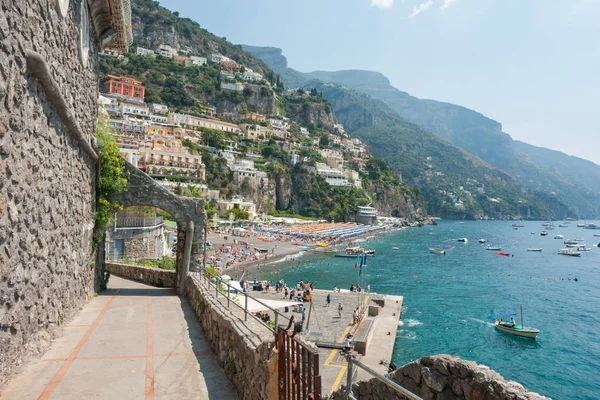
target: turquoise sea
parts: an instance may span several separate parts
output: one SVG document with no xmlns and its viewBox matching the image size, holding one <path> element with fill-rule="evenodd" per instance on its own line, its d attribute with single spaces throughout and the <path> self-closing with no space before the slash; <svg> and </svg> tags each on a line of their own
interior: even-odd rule
<svg viewBox="0 0 600 400">
<path fill-rule="evenodd" d="M 557 222 L 547 237 L 540 236 L 541 222 L 524 222 L 524 227 L 514 230 L 509 222 L 474 222 L 441 221 L 439 225 L 405 230 L 369 240 L 361 245 L 376 250 L 376 256 L 368 259 L 367 276 L 372 292 L 404 296 L 404 305 L 392 362 L 400 366 L 426 355 L 445 353 L 459 356 L 489 366 L 507 379 L 516 380 L 530 390 L 557 399 L 600 399 L 600 248 L 594 246 L 600 242 L 599 230 L 584 230 L 571 223 L 568 228 L 559 228 Z M 291 271 L 289 262 L 280 263 L 281 277 L 288 282 L 303 280 L 314 281 L 317 288 L 329 289 L 336 285 L 345 289 L 359 281 L 353 259 L 336 258 L 330 255 L 309 254 L 300 259 L 307 262 Z M 495 331 L 493 324 L 497 316 L 510 312 L 519 321 L 519 304 L 523 304 L 525 324 L 541 330 L 537 340 L 516 337 Z M 565 239 L 582 237 L 591 251 L 583 253 L 580 258 L 558 255 L 557 250 L 564 247 L 563 240 L 554 239 L 554 234 L 563 234 Z M 490 244 L 500 246 L 515 257 L 498 256 L 477 241 L 481 238 L 489 238 Z M 429 247 L 439 247 L 449 250 L 447 255 L 430 254 Z M 527 247 L 542 247 L 543 252 L 528 252 Z M 456 240 L 462 236 L 470 241 L 465 244 Z"/>
</svg>

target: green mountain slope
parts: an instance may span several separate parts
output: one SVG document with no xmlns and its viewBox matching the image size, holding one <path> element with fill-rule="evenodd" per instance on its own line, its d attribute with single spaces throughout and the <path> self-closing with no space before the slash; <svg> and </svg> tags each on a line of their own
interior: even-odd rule
<svg viewBox="0 0 600 400">
<path fill-rule="evenodd" d="M 403 179 L 412 185 L 417 185 L 424 196 L 430 213 L 448 218 L 473 218 L 484 214 L 495 218 L 520 215 L 526 218 L 545 218 L 566 212 L 563 206 L 550 210 L 539 197 L 527 192 L 515 178 L 414 124 L 405 120 L 383 103 L 359 92 L 336 85 L 314 80 L 305 83 L 305 87 L 315 87 L 331 103 L 337 118 L 354 136 L 359 138 L 369 145 L 373 154 L 384 159 L 402 172 Z M 464 210 L 460 210 L 455 207 L 450 196 L 454 196 L 464 202 Z"/>
<path fill-rule="evenodd" d="M 391 127 L 403 124 L 396 121 L 395 116 L 401 116 L 425 129 L 432 132 L 518 178 L 529 190 L 535 201 L 531 200 L 538 208 L 541 200 L 546 203 L 546 209 L 557 218 L 577 215 L 583 212 L 595 213 L 594 203 L 586 196 L 578 192 L 571 182 L 556 178 L 531 163 L 525 156 L 514 150 L 510 136 L 504 133 L 500 124 L 480 114 L 466 108 L 430 100 L 417 99 L 391 86 L 388 79 L 380 73 L 368 71 L 347 71 L 329 72 L 319 71 L 303 74 L 287 67 L 287 61 L 279 49 L 247 46 L 245 48 L 260 57 L 278 73 L 282 75 L 286 84 L 299 83 L 304 87 L 319 86 L 319 82 L 330 82 L 348 88 L 354 89 L 362 94 L 355 93 L 351 98 L 342 96 L 338 99 L 325 89 L 324 96 L 332 103 L 338 120 L 343 123 L 347 130 L 356 134 L 359 128 L 385 125 Z M 403 172 L 406 178 L 418 182 L 417 174 L 411 171 L 419 168 L 403 162 Z M 305 79 L 314 78 L 310 81 L 294 78 L 294 82 L 287 82 L 285 77 L 303 75 Z M 430 204 L 441 202 L 433 199 L 434 195 L 430 193 Z M 388 150 L 373 147 L 375 153 Z M 373 101 L 375 97 L 382 100 L 384 104 Z M 422 183 L 420 185 L 426 190 L 431 189 Z M 515 198 L 514 193 L 508 197 Z"/>
<path fill-rule="evenodd" d="M 599 166 L 595 172 L 582 166 L 588 165 L 586 161 L 575 157 L 562 160 L 560 167 L 555 153 L 545 153 L 545 160 L 540 154 L 523 145 L 517 146 L 510 136 L 502 131 L 501 124 L 467 108 L 448 103 L 416 98 L 393 87 L 384 75 L 373 71 L 348 70 L 332 72 L 318 71 L 305 74 L 310 77 L 352 88 L 382 101 L 404 118 L 415 123 L 516 177 L 527 189 L 551 194 L 565 203 L 577 216 L 591 218 L 600 215 L 600 186 L 588 184 L 600 180 Z M 581 167 L 590 172 L 581 180 Z"/>
</svg>

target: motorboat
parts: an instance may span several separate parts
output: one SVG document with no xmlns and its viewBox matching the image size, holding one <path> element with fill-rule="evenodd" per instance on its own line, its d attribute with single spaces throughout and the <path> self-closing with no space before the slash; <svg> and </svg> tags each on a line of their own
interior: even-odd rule
<svg viewBox="0 0 600 400">
<path fill-rule="evenodd" d="M 467 243 L 468 241 L 468 239 L 466 238 L 459 238 L 458 241 L 461 242 Z"/>
<path fill-rule="evenodd" d="M 539 333 L 539 329 L 524 326 L 523 318 L 522 305 L 521 308 L 521 325 L 517 325 L 517 324 L 513 322 L 509 322 L 500 320 L 495 322 L 495 328 L 503 332 L 518 336 L 524 337 L 531 338 L 535 339 Z"/>
<path fill-rule="evenodd" d="M 520 227 L 524 227 L 524 224 L 520 223 L 513 223 L 512 226 L 513 227 L 519 228 Z"/>
<path fill-rule="evenodd" d="M 594 237 L 600 237 L 600 234 L 594 234 Z"/>
<path fill-rule="evenodd" d="M 444 254 L 445 256 L 446 252 L 446 251 L 442 249 L 436 248 L 431 248 L 429 249 L 431 253 L 438 254 Z"/>
<path fill-rule="evenodd" d="M 575 238 L 574 240 L 578 242 L 580 242 L 586 239 L 583 238 Z"/>
<path fill-rule="evenodd" d="M 591 224 L 586 224 L 582 227 L 585 229 L 592 229 L 597 230 L 595 229 L 600 229 L 600 226 L 596 225 L 597 224 L 593 224 L 589 223 Z"/>
<path fill-rule="evenodd" d="M 527 251 L 534 252 L 542 252 L 543 249 L 541 248 L 528 248 Z"/>
<path fill-rule="evenodd" d="M 562 228 L 568 228 L 568 225 L 564 224 L 559 224 L 559 227 Z"/>
<path fill-rule="evenodd" d="M 496 255 L 505 256 L 510 256 L 510 253 L 506 252 L 498 251 L 500 252 L 496 252 Z"/>
<path fill-rule="evenodd" d="M 581 251 L 576 250 L 578 249 L 570 248 L 566 248 L 558 250 L 558 254 L 563 255 L 579 257 L 581 256 Z"/>
<path fill-rule="evenodd" d="M 554 239 L 564 239 L 564 236 L 562 235 L 558 234 L 554 236 Z"/>
<path fill-rule="evenodd" d="M 565 247 L 570 248 L 578 248 L 583 246 L 577 243 L 573 244 L 574 243 L 570 243 L 565 245 L 567 246 Z"/>
<path fill-rule="evenodd" d="M 366 250 L 359 246 L 355 246 L 357 247 L 347 247 L 343 252 L 339 252 L 335 254 L 335 257 L 353 258 L 363 254 L 365 254 L 368 256 L 373 256 L 375 252 L 374 250 Z"/>
<path fill-rule="evenodd" d="M 548 232 L 547 231 L 543 231 L 539 234 L 542 236 L 547 236 L 548 234 Z"/>
<path fill-rule="evenodd" d="M 500 251 L 501 249 L 502 248 L 498 246 L 494 246 L 488 245 L 486 248 L 486 250 L 495 251 Z"/>
<path fill-rule="evenodd" d="M 392 247 L 392 250 L 399 250 L 399 247 Z"/>
<path fill-rule="evenodd" d="M 487 239 L 479 239 L 479 243 L 483 244 L 484 243 L 489 242 L 489 240 Z"/>
<path fill-rule="evenodd" d="M 569 239 L 564 241 L 564 244 L 568 244 L 566 245 L 572 244 L 577 245 L 578 243 L 578 241 L 576 240 Z"/>
<path fill-rule="evenodd" d="M 585 224 L 577 224 L 577 227 L 581 227 L 582 228 L 586 226 Z"/>
</svg>

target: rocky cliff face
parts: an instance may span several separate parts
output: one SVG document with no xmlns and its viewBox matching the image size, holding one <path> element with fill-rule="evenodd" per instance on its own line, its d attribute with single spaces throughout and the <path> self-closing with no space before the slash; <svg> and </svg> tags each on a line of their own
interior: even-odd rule
<svg viewBox="0 0 600 400">
<path fill-rule="evenodd" d="M 312 124 L 319 126 L 333 126 L 336 122 L 336 118 L 330 105 L 324 102 L 318 103 L 302 103 L 286 102 L 286 116 L 304 126 L 308 126 Z"/>
<path fill-rule="evenodd" d="M 276 101 L 272 91 L 258 85 L 246 85 L 244 92 L 244 99 L 242 102 L 234 101 L 224 96 L 218 97 L 216 99 L 216 107 L 218 113 L 230 112 L 234 111 L 243 112 L 244 109 L 260 113 L 264 115 L 277 115 L 278 111 Z M 212 97 L 205 95 L 204 100 L 206 102 L 212 101 Z"/>
<path fill-rule="evenodd" d="M 550 400 L 548 398 L 527 390 L 519 383 L 512 381 L 506 381 L 501 375 L 487 367 L 449 355 L 436 355 L 438 356 L 425 357 L 404 366 L 388 375 L 389 378 L 414 394 L 424 399 L 465 400 Z M 364 400 L 392 399 L 403 398 L 383 383 L 374 378 L 373 379 L 359 382 L 353 385 L 353 391 L 357 399 Z M 329 396 L 328 400 L 341 400 L 345 386 L 341 390 Z"/>
</svg>

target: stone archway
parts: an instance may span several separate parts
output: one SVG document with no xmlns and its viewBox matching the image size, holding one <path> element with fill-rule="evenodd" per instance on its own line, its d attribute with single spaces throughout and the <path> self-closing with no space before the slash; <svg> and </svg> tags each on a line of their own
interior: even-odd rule
<svg viewBox="0 0 600 400">
<path fill-rule="evenodd" d="M 206 213 L 204 207 L 204 200 L 179 196 L 172 193 L 134 166 L 126 161 L 126 170 L 129 174 L 127 190 L 119 195 L 118 199 L 119 203 L 126 207 L 131 206 L 149 206 L 158 208 L 168 212 L 175 218 L 178 226 L 177 230 L 178 234 L 176 258 L 177 289 L 180 294 L 185 294 L 185 282 L 190 271 L 199 271 L 202 264 L 202 254 L 204 246 L 204 227 L 206 223 Z"/>
</svg>

